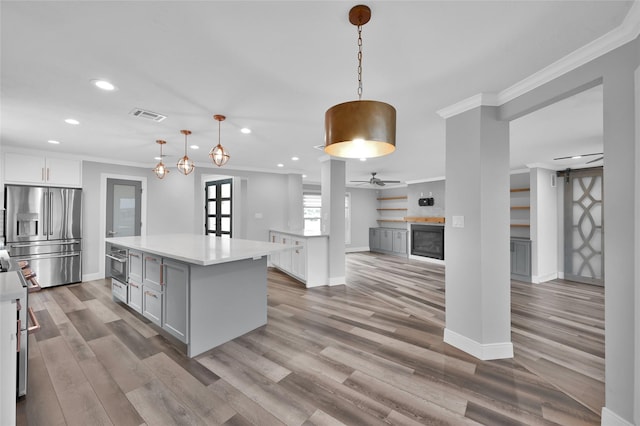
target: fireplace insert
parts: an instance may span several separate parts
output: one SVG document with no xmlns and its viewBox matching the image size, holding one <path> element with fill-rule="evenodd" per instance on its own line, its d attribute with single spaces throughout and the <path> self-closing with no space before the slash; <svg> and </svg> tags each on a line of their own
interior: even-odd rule
<svg viewBox="0 0 640 426">
<path fill-rule="evenodd" d="M 414 255 L 427 257 L 437 259 L 444 260 L 444 226 L 420 225 L 411 225 L 411 254 Z"/>
</svg>

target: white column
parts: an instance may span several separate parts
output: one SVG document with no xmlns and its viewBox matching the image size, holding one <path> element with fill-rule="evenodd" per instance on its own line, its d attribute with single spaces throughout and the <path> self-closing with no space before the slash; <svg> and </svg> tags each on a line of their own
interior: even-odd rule
<svg viewBox="0 0 640 426">
<path fill-rule="evenodd" d="M 321 192 L 322 214 L 321 224 L 322 234 L 329 234 L 329 251 L 328 255 L 329 263 L 329 285 L 336 285 L 345 284 L 346 280 L 345 237 L 345 194 L 346 166 L 345 161 L 328 157 L 322 160 L 321 171 Z"/>
<path fill-rule="evenodd" d="M 538 283 L 558 278 L 558 205 L 556 171 L 535 167 L 530 170 L 530 236 L 532 247 L 532 283 Z"/>
<path fill-rule="evenodd" d="M 446 326 L 443 341 L 484 360 L 514 357 L 510 328 L 510 254 L 509 250 L 510 228 L 510 209 L 509 142 L 508 123 L 497 119 L 497 107 L 481 106 L 446 119 L 446 192 L 445 196 L 446 214 L 445 234 L 446 290 Z"/>
</svg>

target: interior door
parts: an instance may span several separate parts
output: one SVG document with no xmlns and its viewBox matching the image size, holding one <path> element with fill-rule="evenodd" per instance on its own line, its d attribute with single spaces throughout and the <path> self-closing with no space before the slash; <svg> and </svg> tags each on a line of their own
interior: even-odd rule
<svg viewBox="0 0 640 426">
<path fill-rule="evenodd" d="M 205 234 L 231 238 L 232 234 L 232 179 L 223 179 L 225 180 L 211 181 L 206 183 L 205 190 Z"/>
<path fill-rule="evenodd" d="M 140 181 L 124 180 L 107 178 L 106 227 L 106 237 L 114 237 L 137 236 L 141 235 L 141 193 L 142 189 Z"/>
<path fill-rule="evenodd" d="M 603 181 L 602 168 L 595 169 L 572 170 L 565 173 L 565 278 L 569 280 L 598 285 L 604 285 L 604 252 Z"/>
</svg>

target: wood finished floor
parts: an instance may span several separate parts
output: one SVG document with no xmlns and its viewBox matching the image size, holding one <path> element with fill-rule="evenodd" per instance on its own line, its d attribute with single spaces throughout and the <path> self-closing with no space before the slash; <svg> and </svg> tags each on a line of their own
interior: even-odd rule
<svg viewBox="0 0 640 426">
<path fill-rule="evenodd" d="M 48 289 L 30 296 L 30 302 L 43 328 L 30 338 L 28 397 L 18 402 L 18 425 L 189 425 L 212 424 L 239 425 L 416 425 L 420 424 L 551 425 L 599 425 L 604 398 L 604 305 L 602 288 L 559 281 L 536 285 L 512 281 L 512 334 L 515 350 L 515 359 L 482 362 L 442 342 L 444 319 L 444 267 L 371 253 L 354 253 L 347 256 L 347 286 L 305 290 L 301 284 L 278 271 L 269 269 L 268 324 L 191 360 L 185 357 L 143 318 L 111 300 L 109 282 L 102 280 Z"/>
</svg>

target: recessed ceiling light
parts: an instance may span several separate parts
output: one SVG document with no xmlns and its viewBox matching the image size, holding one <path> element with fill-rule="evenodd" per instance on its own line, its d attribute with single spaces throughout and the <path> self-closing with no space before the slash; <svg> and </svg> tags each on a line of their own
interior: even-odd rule
<svg viewBox="0 0 640 426">
<path fill-rule="evenodd" d="M 156 156 L 158 157 L 154 157 L 154 161 L 155 160 L 159 161 L 162 160 L 162 157 Z"/>
<path fill-rule="evenodd" d="M 67 124 L 75 125 L 79 125 L 81 123 L 77 120 L 72 118 L 69 118 L 64 120 Z"/>
<path fill-rule="evenodd" d="M 278 166 L 277 167 L 281 168 L 284 167 L 284 164 L 280 163 L 276 165 Z"/>
<path fill-rule="evenodd" d="M 103 90 L 108 91 L 112 91 L 116 89 L 116 87 L 111 83 L 105 80 L 92 80 L 92 83 L 97 87 Z"/>
<path fill-rule="evenodd" d="M 290 160 L 294 161 L 298 161 L 299 159 L 299 157 L 294 156 L 290 158 L 292 159 Z"/>
<path fill-rule="evenodd" d="M 360 161 L 364 162 L 368 160 L 365 158 L 360 158 Z"/>
<path fill-rule="evenodd" d="M 197 145 L 190 145 L 190 148 L 195 150 L 199 149 L 199 146 Z"/>
<path fill-rule="evenodd" d="M 48 140 L 48 143 L 53 144 L 60 144 L 60 142 L 55 140 Z"/>
<path fill-rule="evenodd" d="M 245 127 L 241 129 L 241 133 L 245 134 L 249 134 L 251 133 L 251 129 Z"/>
<path fill-rule="evenodd" d="M 307 178 L 307 176 L 308 175 L 304 174 L 303 173 L 302 178 Z"/>
</svg>

